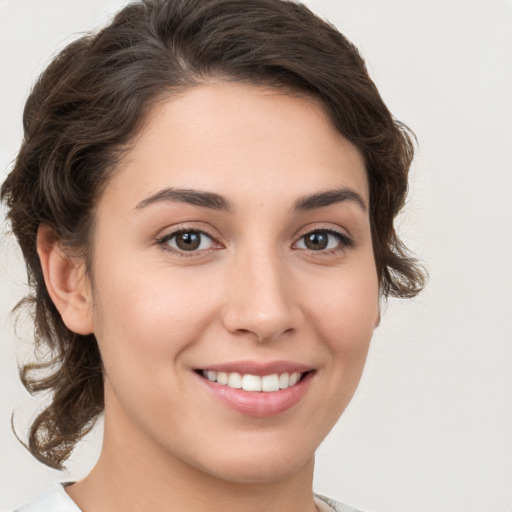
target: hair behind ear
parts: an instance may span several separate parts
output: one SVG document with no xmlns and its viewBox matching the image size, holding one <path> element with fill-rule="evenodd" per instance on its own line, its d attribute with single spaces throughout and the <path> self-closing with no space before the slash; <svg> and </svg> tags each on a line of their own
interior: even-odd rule
<svg viewBox="0 0 512 512">
<path fill-rule="evenodd" d="M 20 378 L 26 389 L 32 394 L 46 391 L 51 393 L 51 402 L 38 415 L 31 425 L 27 444 L 20 440 L 37 460 L 55 469 L 62 469 L 64 461 L 68 458 L 77 442 L 92 429 L 104 405 L 103 379 L 101 358 L 95 337 L 92 333 L 92 296 L 83 258 L 71 255 L 49 226 L 41 225 L 38 230 L 37 247 L 42 271 L 40 275 L 41 282 L 37 282 L 37 296 L 29 296 L 18 304 L 17 309 L 26 305 L 32 306 L 35 322 L 35 346 L 49 347 L 50 353 L 45 361 L 23 365 L 20 369 Z"/>
</svg>

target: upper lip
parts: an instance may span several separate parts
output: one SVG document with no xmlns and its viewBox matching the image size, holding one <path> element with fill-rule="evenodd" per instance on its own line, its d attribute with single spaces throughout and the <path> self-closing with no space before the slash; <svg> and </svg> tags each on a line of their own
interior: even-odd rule
<svg viewBox="0 0 512 512">
<path fill-rule="evenodd" d="M 268 362 L 258 362 L 246 360 L 244 361 L 236 361 L 210 365 L 207 365 L 197 369 L 229 373 L 249 374 L 259 376 L 284 373 L 294 373 L 292 372 L 304 373 L 312 370 L 312 367 L 301 363 L 281 360 Z"/>
</svg>

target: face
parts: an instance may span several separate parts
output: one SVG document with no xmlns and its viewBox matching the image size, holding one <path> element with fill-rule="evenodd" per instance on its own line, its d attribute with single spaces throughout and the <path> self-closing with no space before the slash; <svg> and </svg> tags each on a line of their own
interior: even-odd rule
<svg viewBox="0 0 512 512">
<path fill-rule="evenodd" d="M 139 137 L 110 181 L 97 207 L 93 254 L 93 329 L 99 343 L 105 369 L 105 419 L 106 443 L 122 439 L 168 460 L 221 479 L 256 483 L 281 479 L 313 464 L 313 453 L 347 406 L 360 378 L 372 333 L 378 319 L 378 281 L 373 257 L 368 210 L 368 187 L 362 155 L 332 128 L 324 111 L 315 101 L 247 85 L 220 83 L 200 86 L 155 107 Z"/>
</svg>

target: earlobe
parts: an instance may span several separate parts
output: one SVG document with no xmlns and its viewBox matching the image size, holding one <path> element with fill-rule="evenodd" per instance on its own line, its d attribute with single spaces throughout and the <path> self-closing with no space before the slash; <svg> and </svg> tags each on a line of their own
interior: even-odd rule
<svg viewBox="0 0 512 512">
<path fill-rule="evenodd" d="M 61 242 L 48 225 L 41 225 L 38 230 L 37 243 L 37 249 L 40 260 L 46 286 L 51 299 L 58 310 L 66 327 L 77 334 L 87 335 L 93 333 L 92 306 L 92 298 L 90 284 L 85 272 L 85 263 L 83 258 L 71 256 L 63 250 Z"/>
</svg>

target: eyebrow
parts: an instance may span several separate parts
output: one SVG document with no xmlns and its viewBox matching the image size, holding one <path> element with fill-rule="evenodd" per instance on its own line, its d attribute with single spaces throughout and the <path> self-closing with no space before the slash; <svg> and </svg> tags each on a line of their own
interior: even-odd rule
<svg viewBox="0 0 512 512">
<path fill-rule="evenodd" d="M 344 187 L 336 189 L 329 190 L 322 192 L 304 196 L 297 200 L 294 205 L 293 210 L 300 212 L 308 211 L 348 201 L 356 204 L 366 213 L 368 209 L 367 203 L 360 194 L 349 188 Z"/>
<path fill-rule="evenodd" d="M 192 189 L 185 189 L 165 188 L 138 203 L 135 209 L 140 210 L 156 203 L 165 202 L 179 202 L 219 211 L 233 212 L 234 208 L 232 204 L 228 199 L 221 195 L 211 192 L 200 191 Z M 298 212 L 305 212 L 343 202 L 349 201 L 355 203 L 365 212 L 367 211 L 367 204 L 360 194 L 349 188 L 344 187 L 304 196 L 298 199 L 294 204 L 292 210 Z"/>
<path fill-rule="evenodd" d="M 151 196 L 138 203 L 135 209 L 140 210 L 153 204 L 163 202 L 179 202 L 210 209 L 229 212 L 233 211 L 233 206 L 226 198 L 216 193 L 200 191 L 191 189 L 184 189 L 166 188 L 157 192 Z"/>
</svg>

